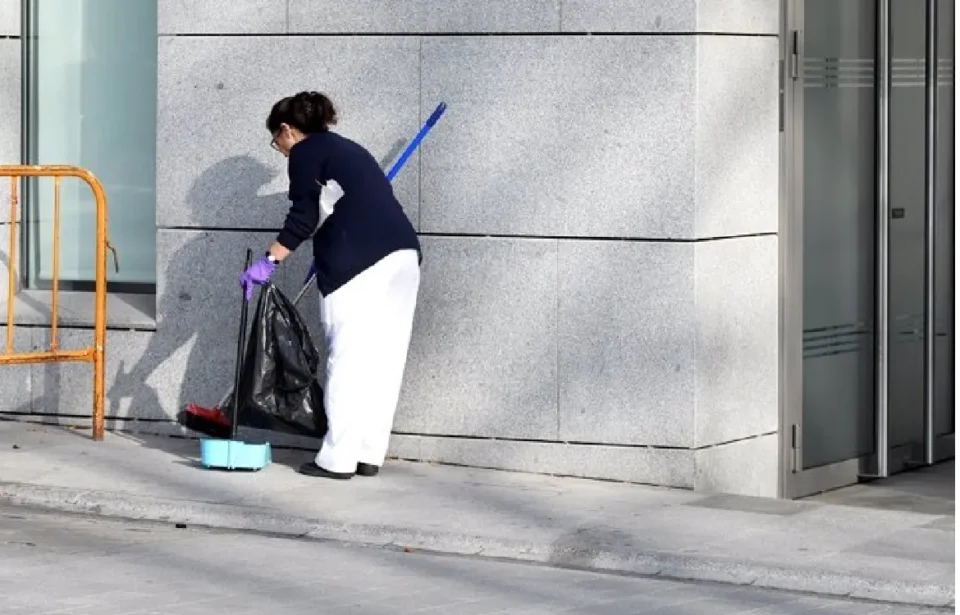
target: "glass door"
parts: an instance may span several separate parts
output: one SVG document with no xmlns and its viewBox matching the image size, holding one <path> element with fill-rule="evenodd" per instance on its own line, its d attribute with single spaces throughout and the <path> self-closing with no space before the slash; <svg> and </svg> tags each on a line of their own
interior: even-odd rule
<svg viewBox="0 0 960 615">
<path fill-rule="evenodd" d="M 925 115 L 926 101 L 926 2 L 915 0 L 890 0 L 890 66 L 891 80 L 889 110 L 890 173 L 889 190 L 889 293 L 890 327 L 887 335 L 890 365 L 888 383 L 889 471 L 900 470 L 913 454 L 913 443 L 923 442 L 925 337 L 925 280 L 924 276 L 926 209 L 925 193 L 926 175 L 925 153 L 926 143 Z"/>
<path fill-rule="evenodd" d="M 854 482 L 878 450 L 876 336 L 878 325 L 878 290 L 877 285 L 878 191 L 877 0 L 799 0 L 787 3 L 785 51 L 785 96 L 789 119 L 785 128 L 786 159 L 790 160 L 786 185 L 786 213 L 782 227 L 784 279 L 789 286 L 784 293 L 783 371 L 785 462 L 788 468 L 782 491 L 789 498 Z"/>
<path fill-rule="evenodd" d="M 781 229 L 781 371 L 782 497 L 799 497 L 954 457 L 954 239 L 953 106 L 954 8 L 947 0 L 785 0 L 783 16 L 783 173 Z"/>
<path fill-rule="evenodd" d="M 954 32 L 953 3 L 948 1 L 888 0 L 890 7 L 890 65 L 891 75 L 889 129 L 890 140 L 889 211 L 889 304 L 890 308 L 888 404 L 888 473 L 895 473 L 914 466 L 930 464 L 953 456 L 954 364 L 953 318 L 954 306 L 953 40 Z"/>
</svg>

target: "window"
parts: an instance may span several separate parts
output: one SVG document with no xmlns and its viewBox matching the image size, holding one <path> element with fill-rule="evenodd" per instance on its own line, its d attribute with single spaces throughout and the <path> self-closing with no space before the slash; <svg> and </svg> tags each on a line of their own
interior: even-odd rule
<svg viewBox="0 0 960 615">
<path fill-rule="evenodd" d="M 25 39 L 27 66 L 24 118 L 27 125 L 24 157 L 30 164 L 68 164 L 90 169 L 103 183 L 108 200 L 109 236 L 119 256 L 119 272 L 108 262 L 109 291 L 116 292 L 152 293 L 156 282 L 155 170 L 157 85 L 157 0 L 25 0 L 28 27 Z M 65 178 L 61 189 L 60 258 L 61 289 L 80 291 L 93 289 L 94 263 L 95 202 L 85 182 Z M 50 289 L 53 258 L 53 220 L 54 184 L 50 178 L 27 183 L 23 246 L 27 288 Z"/>
</svg>

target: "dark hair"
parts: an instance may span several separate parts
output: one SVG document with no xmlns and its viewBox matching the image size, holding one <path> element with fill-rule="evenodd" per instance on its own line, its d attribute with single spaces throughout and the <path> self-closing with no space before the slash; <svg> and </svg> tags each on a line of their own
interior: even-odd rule
<svg viewBox="0 0 960 615">
<path fill-rule="evenodd" d="M 331 100 L 323 93 L 302 91 L 290 97 L 286 97 L 274 104 L 266 122 L 267 129 L 272 133 L 279 131 L 281 124 L 285 123 L 307 134 L 327 131 L 329 127 L 337 123 L 337 113 Z"/>
</svg>

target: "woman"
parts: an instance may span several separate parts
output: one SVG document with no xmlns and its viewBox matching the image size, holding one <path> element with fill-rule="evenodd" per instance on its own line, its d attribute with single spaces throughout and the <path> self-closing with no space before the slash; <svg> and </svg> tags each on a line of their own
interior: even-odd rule
<svg viewBox="0 0 960 615">
<path fill-rule="evenodd" d="M 420 278 L 420 247 L 416 232 L 393 193 L 392 187 L 374 157 L 361 146 L 329 130 L 338 120 L 333 104 L 325 95 L 316 92 L 302 92 L 275 103 L 265 124 L 272 136 L 271 145 L 288 158 L 290 209 L 282 229 L 266 254 L 243 273 L 240 280 L 249 301 L 254 284 L 265 284 L 284 260 L 312 235 L 322 322 L 328 353 L 324 399 L 329 427 L 315 460 L 301 465 L 300 474 L 337 479 L 377 475 L 386 454 L 406 362 Z M 321 214 L 320 191 L 339 187 L 340 195 L 331 209 L 324 198 L 325 218 Z"/>
</svg>

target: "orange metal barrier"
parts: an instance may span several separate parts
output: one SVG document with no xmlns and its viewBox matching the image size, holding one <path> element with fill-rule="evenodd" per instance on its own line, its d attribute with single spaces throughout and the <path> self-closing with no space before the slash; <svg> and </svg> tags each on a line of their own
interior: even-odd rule
<svg viewBox="0 0 960 615">
<path fill-rule="evenodd" d="M 0 356 L 0 365 L 16 365 L 53 362 L 92 362 L 94 371 L 92 429 L 93 440 L 102 440 L 104 433 L 104 367 L 106 328 L 106 251 L 111 248 L 107 236 L 107 203 L 105 193 L 99 180 L 86 169 L 70 166 L 0 166 L 0 177 L 10 177 L 10 214 L 9 269 L 7 297 L 6 349 Z M 18 188 L 20 177 L 50 177 L 54 179 L 53 267 L 51 313 L 51 341 L 50 350 L 14 353 L 14 314 L 17 273 Z M 93 347 L 78 350 L 61 350 L 57 342 L 58 321 L 60 246 L 60 190 L 63 177 L 81 178 L 90 187 L 96 200 L 95 281 L 95 294 Z"/>
</svg>

